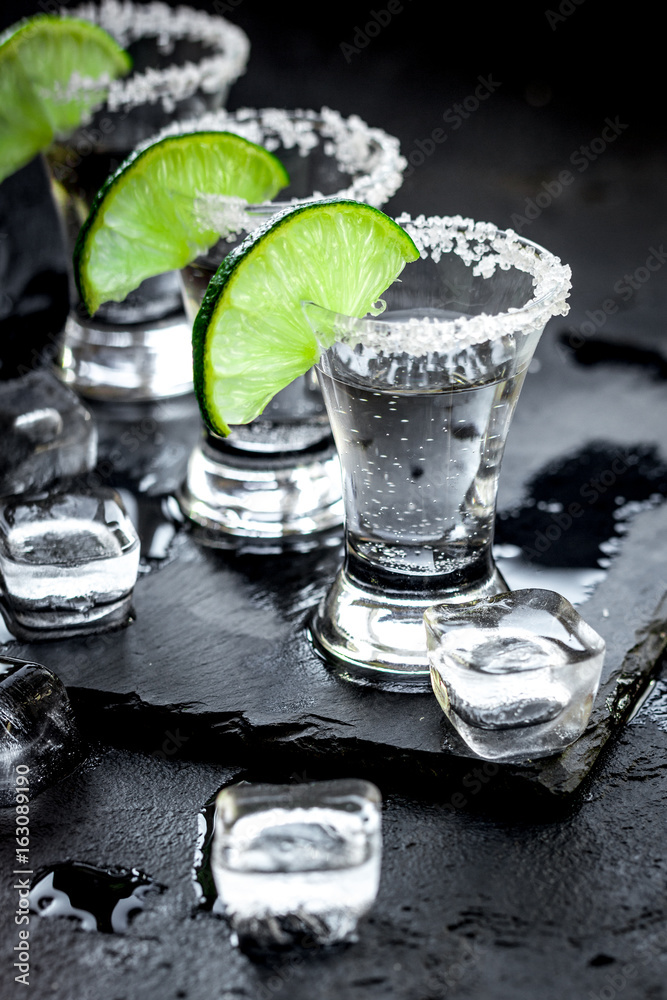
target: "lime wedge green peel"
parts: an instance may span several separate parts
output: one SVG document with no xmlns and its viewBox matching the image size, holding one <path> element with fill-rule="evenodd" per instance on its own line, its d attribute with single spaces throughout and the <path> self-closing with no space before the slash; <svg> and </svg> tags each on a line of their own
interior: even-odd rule
<svg viewBox="0 0 667 1000">
<path fill-rule="evenodd" d="M 252 203 L 269 200 L 290 181 L 279 159 L 262 147 L 229 132 L 194 132 L 162 139 L 130 156 L 105 183 L 96 196 L 89 215 L 80 232 L 74 254 L 74 272 L 80 295 L 91 315 L 107 300 L 121 301 L 146 278 L 183 267 L 216 243 L 220 235 L 202 209 L 201 199 L 211 195 L 240 198 Z"/>
<path fill-rule="evenodd" d="M 313 203 L 285 212 L 254 233 L 227 255 L 207 289 L 193 328 L 194 385 L 203 419 L 215 434 L 227 436 L 230 425 L 248 423 L 259 415 L 273 396 L 318 361 L 322 350 L 302 311 L 301 302 L 311 301 L 327 309 L 353 317 L 363 318 L 408 263 L 420 255 L 408 233 L 380 211 L 358 202 L 335 199 Z"/>
<path fill-rule="evenodd" d="M 103 103 L 109 81 L 128 72 L 132 64 L 126 52 L 100 27 L 83 20 L 44 14 L 20 21 L 0 36 L 0 181 L 18 169 L 51 144 L 54 138 L 69 134 L 77 128 L 95 106 Z"/>
</svg>

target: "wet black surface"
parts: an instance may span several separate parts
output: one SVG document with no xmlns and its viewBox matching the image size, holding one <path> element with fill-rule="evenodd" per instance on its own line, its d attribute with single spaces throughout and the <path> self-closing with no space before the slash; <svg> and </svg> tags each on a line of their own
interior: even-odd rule
<svg viewBox="0 0 667 1000">
<path fill-rule="evenodd" d="M 616 343 L 601 339 L 584 341 L 582 337 L 583 342 L 572 348 L 576 360 L 583 365 L 610 364 L 618 364 L 626 367 L 637 366 L 645 370 L 656 380 L 667 380 L 667 357 L 658 351 L 635 346 L 630 342 Z M 571 335 L 563 334 L 562 343 L 571 346 Z"/>
<path fill-rule="evenodd" d="M 128 930 L 132 918 L 144 907 L 147 895 L 162 889 L 153 879 L 136 869 L 106 869 L 76 861 L 66 861 L 40 870 L 33 879 L 30 895 L 30 912 L 44 919 L 64 918 L 71 921 L 84 930 L 95 930 L 107 933 L 122 933 Z"/>
<path fill-rule="evenodd" d="M 556 821 L 517 812 L 504 815 L 485 801 L 485 791 L 494 778 L 467 772 L 451 798 L 386 794 L 383 815 L 384 855 L 381 886 L 376 906 L 360 927 L 360 942 L 334 954 L 289 955 L 278 968 L 253 962 L 230 946 L 228 927 L 218 915 L 198 909 L 190 875 L 200 804 L 221 785 L 238 779 L 223 761 L 213 765 L 114 750 L 102 752 L 76 775 L 40 796 L 33 805 L 35 864 L 52 863 L 75 852 L 94 865 L 122 864 L 147 870 L 167 888 L 149 899 L 123 935 L 87 934 L 65 920 L 41 920 L 31 925 L 33 991 L 39 996 L 70 996 L 94 1000 L 100 997 L 293 997 L 302 1000 L 316 996 L 435 998 L 452 994 L 470 998 L 536 996 L 557 1000 L 565 994 L 588 999 L 624 979 L 623 996 L 660 998 L 664 985 L 666 941 L 664 919 L 665 859 L 660 850 L 667 808 L 666 772 L 658 765 L 667 752 L 667 733 L 649 722 L 628 727 L 576 808 Z M 8 963 L 17 930 L 11 929 L 3 949 L 3 961 Z M 7 813 L 0 820 L 7 831 Z"/>
<path fill-rule="evenodd" d="M 550 567 L 587 567 L 609 565 L 608 554 L 618 548 L 618 542 L 628 531 L 630 522 L 640 512 L 661 504 L 667 496 L 667 467 L 661 458 L 657 447 L 640 444 L 628 447 L 619 447 L 605 441 L 590 442 L 578 451 L 555 461 L 542 470 L 526 484 L 526 496 L 517 507 L 502 512 L 498 519 L 496 538 L 498 544 L 513 544 L 521 547 L 524 559 Z"/>
<path fill-rule="evenodd" d="M 641 74 L 612 53 L 654 33 L 647 14 L 617 21 L 591 1 L 554 8 L 448 10 L 448 35 L 434 31 L 422 5 L 404 5 L 384 30 L 346 57 L 340 45 L 360 40 L 371 15 L 366 7 L 338 4 L 317 21 L 287 9 L 263 17 L 252 4 L 225 4 L 226 14 L 249 32 L 254 49 L 247 75 L 235 86 L 230 106 L 331 106 L 399 135 L 411 169 L 388 210 L 465 215 L 513 226 L 562 257 L 573 269 L 572 313 L 547 328 L 518 405 L 503 464 L 497 536 L 510 586 L 550 586 L 580 601 L 579 611 L 609 642 L 605 682 L 588 737 L 562 758 L 535 769 L 503 769 L 462 756 L 430 696 L 404 699 L 343 687 L 314 656 L 302 625 L 338 565 L 339 547 L 299 555 L 263 557 L 201 551 L 178 524 L 164 499 L 180 474 L 192 425 L 186 417 L 160 423 L 153 414 L 96 414 L 104 431 L 100 478 L 117 478 L 130 497 L 144 483 L 134 514 L 144 523 L 144 569 L 135 592 L 134 621 L 109 636 L 4 649 L 40 659 L 65 681 L 92 750 L 86 765 L 30 802 L 30 862 L 35 872 L 73 858 L 105 869 L 138 867 L 167 888 L 148 898 L 123 935 L 86 934 L 67 920 L 30 921 L 30 987 L 34 996 L 82 1000 L 313 997 L 504 1000 L 517 997 L 656 1000 L 664 996 L 667 977 L 666 877 L 667 753 L 663 680 L 629 726 L 626 719 L 648 673 L 659 670 L 667 620 L 664 540 L 667 535 L 664 362 L 667 291 L 654 249 L 661 252 L 667 208 L 661 114 L 655 114 L 659 60 L 645 58 Z M 373 778 L 385 795 L 383 876 L 379 899 L 355 945 L 330 956 L 296 954 L 277 967 L 264 968 L 232 948 L 224 921 L 199 907 L 191 876 L 200 808 L 221 784 L 239 779 L 293 781 L 347 775 Z M 11 965 L 20 927 L 13 922 L 14 810 L 0 811 L 5 856 L 2 898 L 6 922 L 0 952 L 2 995 L 22 995 Z M 480 76 L 498 82 L 493 92 L 453 128 L 454 106 L 474 94 Z M 626 126 L 598 153 L 607 118 Z M 39 322 L 33 336 L 48 344 L 50 330 Z M 573 178 L 558 192 L 563 170 Z"/>
</svg>

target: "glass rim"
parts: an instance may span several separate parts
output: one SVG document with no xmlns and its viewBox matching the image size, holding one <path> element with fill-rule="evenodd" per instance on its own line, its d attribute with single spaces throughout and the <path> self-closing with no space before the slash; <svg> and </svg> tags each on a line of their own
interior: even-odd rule
<svg viewBox="0 0 667 1000">
<path fill-rule="evenodd" d="M 109 81 L 103 107 L 108 113 L 127 112 L 140 105 L 161 102 L 167 111 L 172 111 L 175 103 L 187 99 L 199 90 L 205 93 L 214 93 L 232 84 L 245 72 L 250 52 L 250 42 L 244 30 L 221 17 L 201 9 L 180 5 L 173 8 L 161 0 L 152 0 L 148 3 L 138 3 L 133 0 L 97 0 L 60 12 L 63 17 L 79 18 L 92 22 L 105 30 L 123 47 L 142 38 L 156 38 L 159 45 L 166 46 L 176 41 L 185 39 L 203 44 L 211 52 L 196 62 L 190 61 L 158 69 L 150 67 L 141 72 Z"/>
<path fill-rule="evenodd" d="M 505 336 L 541 331 L 551 317 L 569 312 L 567 300 L 571 286 L 571 269 L 545 248 L 509 229 L 503 230 L 490 223 L 481 223 L 459 216 L 419 216 L 415 219 L 404 213 L 394 220 L 413 237 L 422 258 L 430 256 L 437 262 L 444 253 L 455 253 L 482 278 L 492 277 L 499 265 L 505 271 L 513 267 L 533 276 L 535 295 L 522 306 L 491 314 L 483 313 L 446 319 L 435 317 L 415 317 L 397 324 L 382 318 L 383 300 L 377 314 L 358 318 L 336 312 L 311 301 L 302 301 L 301 306 L 312 327 L 318 317 L 332 343 L 341 342 L 349 346 L 359 345 L 380 351 L 415 355 L 448 351 L 498 340 Z"/>
<path fill-rule="evenodd" d="M 171 123 L 140 145 L 139 150 L 170 136 L 203 131 L 234 131 L 234 125 L 240 127 L 237 133 L 273 152 L 281 143 L 285 149 L 297 149 L 304 158 L 312 149 L 332 144 L 341 171 L 350 175 L 350 184 L 337 192 L 325 195 L 315 191 L 305 196 L 247 205 L 248 230 L 253 228 L 252 212 L 264 216 L 325 199 L 352 199 L 380 208 L 400 189 L 407 161 L 400 152 L 399 140 L 382 129 L 370 126 L 357 115 L 344 116 L 338 111 L 323 105 L 321 109 L 243 108 L 232 111 L 223 108 Z M 263 141 L 265 132 L 269 134 L 268 141 Z"/>
</svg>

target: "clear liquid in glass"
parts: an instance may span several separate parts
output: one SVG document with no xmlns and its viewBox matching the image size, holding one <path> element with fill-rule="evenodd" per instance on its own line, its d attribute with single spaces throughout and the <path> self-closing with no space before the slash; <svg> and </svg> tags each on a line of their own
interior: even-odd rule
<svg viewBox="0 0 667 1000">
<path fill-rule="evenodd" d="M 399 590 L 440 590 L 472 585 L 489 572 L 498 476 L 508 427 L 522 386 L 525 370 L 489 381 L 447 371 L 442 358 L 415 359 L 407 355 L 379 358 L 370 364 L 367 378 L 334 362 L 318 372 L 325 398 L 330 402 L 330 418 L 341 461 L 346 499 L 346 525 L 349 573 L 365 580 L 381 571 L 385 582 Z M 415 315 L 415 311 L 383 314 L 383 320 L 394 323 Z"/>
</svg>

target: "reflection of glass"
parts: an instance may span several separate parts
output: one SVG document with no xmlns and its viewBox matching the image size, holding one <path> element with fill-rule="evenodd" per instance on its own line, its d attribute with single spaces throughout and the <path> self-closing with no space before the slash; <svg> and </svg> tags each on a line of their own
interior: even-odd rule
<svg viewBox="0 0 667 1000">
<path fill-rule="evenodd" d="M 192 455 L 188 476 L 179 497 L 182 509 L 206 544 L 224 547 L 235 538 L 298 539 L 341 525 L 342 515 L 339 467 L 319 387 L 312 373 L 301 378 L 277 395 L 258 419 L 246 426 L 234 426 L 225 441 L 208 434 Z M 178 123 L 169 130 L 218 129 L 235 132 L 272 150 L 286 166 L 292 182 L 275 203 L 247 207 L 235 199 L 216 198 L 202 199 L 201 209 L 219 231 L 248 232 L 286 206 L 330 196 L 349 197 L 381 207 L 399 188 L 405 164 L 396 139 L 354 117 L 344 119 L 339 113 L 326 108 L 319 111 L 271 109 L 215 112 L 190 123 Z M 236 238 L 232 235 L 183 270 L 184 297 L 193 321 L 208 283 Z"/>
<path fill-rule="evenodd" d="M 115 486 L 126 489 L 139 496 L 166 497 L 174 493 L 184 476 L 188 458 L 199 436 L 200 426 L 199 410 L 193 393 L 164 400 L 135 403 L 112 403 L 92 401 L 88 403 L 98 433 L 98 462 L 96 473 L 104 478 L 112 479 Z"/>
<path fill-rule="evenodd" d="M 346 560 L 315 615 L 312 628 L 317 646 L 338 665 L 345 676 L 402 687 L 427 684 L 429 674 L 422 614 L 432 603 L 482 598 L 508 589 L 493 563 L 492 544 L 499 470 L 508 428 L 531 356 L 549 316 L 565 312 L 570 270 L 541 248 L 488 225 L 460 219 L 402 219 L 398 220 L 414 238 L 424 258 L 405 267 L 400 280 L 386 293 L 387 311 L 377 320 L 356 320 L 335 315 L 314 305 L 305 307 L 315 333 L 337 341 L 322 357 L 318 372 L 342 466 L 346 533 Z"/>
<path fill-rule="evenodd" d="M 433 689 L 446 715 L 469 748 L 483 758 L 496 761 L 523 761 L 558 753 L 581 736 L 587 725 L 599 683 L 605 648 L 604 640 L 585 622 L 566 599 L 552 591 L 528 589 L 460 605 L 443 605 L 430 608 L 425 615 Z"/>
<path fill-rule="evenodd" d="M 245 69 L 249 48 L 245 33 L 221 18 L 186 7 L 171 8 L 162 3 L 138 4 L 109 0 L 67 11 L 103 26 L 132 55 L 134 70 L 127 78 L 112 82 L 104 107 L 69 139 L 56 143 L 48 154 L 55 199 L 62 213 L 70 258 L 80 227 L 87 216 L 93 197 L 107 178 L 134 149 L 173 119 L 173 115 L 193 115 L 219 107 L 226 99 L 229 87 Z M 184 314 L 178 275 L 175 271 L 146 280 L 121 303 L 106 303 L 91 319 L 80 303 L 72 280 L 72 305 L 59 364 L 65 381 L 87 396 L 114 399 L 155 399 L 192 390 L 190 326 Z"/>
<path fill-rule="evenodd" d="M 98 461 L 94 475 L 102 484 L 111 483 L 119 490 L 128 513 L 140 536 L 142 562 L 148 567 L 158 565 L 171 557 L 177 536 L 177 524 L 181 519 L 173 500 L 173 495 L 184 478 L 190 453 L 199 439 L 201 425 L 198 405 L 193 393 L 155 401 L 131 402 L 88 401 L 89 406 L 98 434 Z"/>
</svg>

